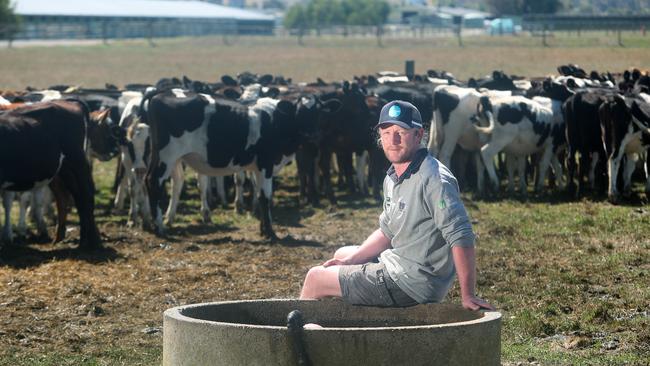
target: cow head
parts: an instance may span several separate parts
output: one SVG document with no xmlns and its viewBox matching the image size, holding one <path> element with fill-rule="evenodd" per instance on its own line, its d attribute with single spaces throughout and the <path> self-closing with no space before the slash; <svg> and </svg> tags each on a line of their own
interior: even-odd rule
<svg viewBox="0 0 650 366">
<path fill-rule="evenodd" d="M 297 102 L 296 115 L 296 119 L 299 127 L 301 144 L 307 143 L 310 144 L 317 144 L 322 136 L 321 131 L 319 127 L 323 120 L 339 112 L 342 107 L 342 103 L 336 98 L 323 101 L 314 95 L 310 94 L 305 96 L 301 96 Z"/>
<path fill-rule="evenodd" d="M 555 82 L 548 79 L 543 82 L 543 92 L 542 96 L 545 96 L 552 99 L 557 100 L 564 102 L 570 97 L 576 93 L 571 90 L 565 85 Z"/>
<path fill-rule="evenodd" d="M 110 113 L 110 109 L 105 109 L 99 111 L 91 112 L 89 122 L 87 128 L 87 138 L 89 145 L 91 156 L 103 161 L 107 161 L 111 159 L 119 153 L 119 144 L 125 143 L 125 132 L 109 118 Z"/>
<path fill-rule="evenodd" d="M 147 125 L 135 120 L 133 124 L 128 128 L 127 135 L 129 153 L 132 160 L 132 171 L 138 180 L 143 181 L 147 172 L 148 158 L 150 154 L 150 145 L 149 143 L 150 127 Z"/>
</svg>

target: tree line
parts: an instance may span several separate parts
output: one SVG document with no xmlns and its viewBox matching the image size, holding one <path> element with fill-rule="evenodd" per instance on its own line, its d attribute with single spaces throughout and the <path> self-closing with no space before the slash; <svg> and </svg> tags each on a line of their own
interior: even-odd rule
<svg viewBox="0 0 650 366">
<path fill-rule="evenodd" d="M 346 35 L 348 26 L 375 26 L 378 42 L 381 43 L 381 36 L 383 32 L 383 26 L 386 22 L 391 8 L 386 0 L 312 0 L 305 4 L 296 4 L 289 8 L 285 14 L 284 23 L 285 28 L 289 29 L 294 31 L 298 37 L 298 41 L 302 44 L 302 38 L 306 31 L 313 29 L 319 34 L 322 28 L 334 26 L 342 26 Z"/>
<path fill-rule="evenodd" d="M 20 20 L 19 16 L 14 13 L 12 5 L 10 0 L 0 0 L 0 39 L 7 39 L 11 42 L 15 34 L 18 30 L 20 24 Z"/>
</svg>

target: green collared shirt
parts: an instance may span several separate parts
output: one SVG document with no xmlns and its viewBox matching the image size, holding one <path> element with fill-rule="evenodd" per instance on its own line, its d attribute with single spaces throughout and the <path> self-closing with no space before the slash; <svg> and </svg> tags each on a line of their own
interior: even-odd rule
<svg viewBox="0 0 650 366">
<path fill-rule="evenodd" d="M 423 148 L 417 151 L 414 158 L 402 176 L 398 177 L 393 166 L 389 169 L 383 185 L 384 193 L 383 211 L 379 220 L 381 230 L 391 241 L 392 248 L 385 251 L 380 255 L 380 260 L 386 265 L 388 273 L 401 289 L 419 303 L 440 302 L 451 287 L 455 274 L 455 268 L 451 248 L 455 246 L 470 247 L 474 245 L 475 236 L 472 230 L 471 224 L 459 194 L 457 181 L 450 171 Z"/>
</svg>

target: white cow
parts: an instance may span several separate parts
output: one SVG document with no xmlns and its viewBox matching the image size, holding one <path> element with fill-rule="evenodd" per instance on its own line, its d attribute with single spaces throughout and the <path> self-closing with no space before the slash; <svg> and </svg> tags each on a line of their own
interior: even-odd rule
<svg viewBox="0 0 650 366">
<path fill-rule="evenodd" d="M 478 153 L 486 141 L 485 137 L 478 134 L 472 123 L 472 119 L 475 115 L 480 98 L 485 95 L 496 96 L 511 96 L 511 91 L 499 91 L 484 89 L 478 91 L 473 88 L 468 88 L 451 85 L 443 85 L 435 88 L 433 97 L 434 113 L 430 131 L 430 136 L 427 149 L 446 166 L 450 166 L 452 155 L 457 145 L 468 151 Z M 477 176 L 477 187 L 480 193 L 483 188 L 483 165 L 479 155 L 474 153 Z"/>
<path fill-rule="evenodd" d="M 480 125 L 474 127 L 479 132 L 490 136 L 490 141 L 481 148 L 481 155 L 494 189 L 498 189 L 498 180 L 493 163 L 494 157 L 501 151 L 506 152 L 509 181 L 509 191 L 514 191 L 514 170 L 516 165 L 519 172 L 521 194 L 526 194 L 525 166 L 526 156 L 541 152 L 538 179 L 535 186 L 536 191 L 540 191 L 545 180 L 546 172 L 553 154 L 553 141 L 552 137 L 553 123 L 553 112 L 549 109 L 530 99 L 519 96 L 492 98 L 486 96 L 481 97 L 477 115 Z M 487 127 L 481 126 L 487 123 Z"/>
</svg>

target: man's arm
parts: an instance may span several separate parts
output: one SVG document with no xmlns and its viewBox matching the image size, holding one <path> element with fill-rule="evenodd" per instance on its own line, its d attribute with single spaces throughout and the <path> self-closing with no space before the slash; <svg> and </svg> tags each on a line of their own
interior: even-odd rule
<svg viewBox="0 0 650 366">
<path fill-rule="evenodd" d="M 482 308 L 494 310 L 494 307 L 487 302 L 477 297 L 475 294 L 476 272 L 475 267 L 475 250 L 473 246 L 468 247 L 454 246 L 452 250 L 453 257 L 459 281 L 463 307 L 472 310 L 478 310 Z"/>
<path fill-rule="evenodd" d="M 389 238 L 385 236 L 381 229 L 376 229 L 361 245 L 358 249 L 349 255 L 342 259 L 334 258 L 330 259 L 323 263 L 324 267 L 335 265 L 346 265 L 367 263 L 380 255 L 385 250 L 391 248 L 391 242 Z"/>
</svg>

